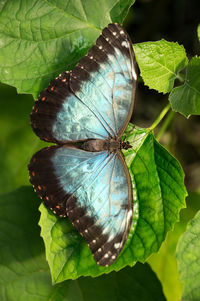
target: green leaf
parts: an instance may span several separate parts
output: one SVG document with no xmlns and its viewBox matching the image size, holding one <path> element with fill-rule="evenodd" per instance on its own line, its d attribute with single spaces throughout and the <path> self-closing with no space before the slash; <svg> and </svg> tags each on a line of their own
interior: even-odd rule
<svg viewBox="0 0 200 301">
<path fill-rule="evenodd" d="M 135 3 L 135 0 L 128 0 L 126 1 L 122 0 L 118 0 L 120 1 L 116 1 L 116 3 L 114 7 L 112 8 L 110 12 L 111 20 L 115 20 L 113 21 L 116 22 L 120 24 L 122 24 L 122 23 L 126 16 L 130 7 Z"/>
<path fill-rule="evenodd" d="M 24 187 L 12 193 L 0 197 L 0 221 L 1 219 L 0 228 L 0 300 L 5 301 L 19 300 L 22 301 L 35 301 L 47 300 L 50 291 L 55 292 L 61 297 L 61 290 L 57 287 L 51 288 L 51 281 L 48 266 L 45 260 L 44 253 L 44 248 L 42 240 L 39 235 L 40 230 L 37 224 L 39 218 L 38 209 L 39 200 L 33 192 L 31 187 Z"/>
<path fill-rule="evenodd" d="M 134 45 L 134 50 L 136 54 L 136 57 L 144 83 L 150 87 L 148 88 L 154 89 L 160 92 L 166 93 L 172 90 L 175 80 L 179 72 L 186 66 L 188 61 L 186 55 L 184 47 L 176 43 L 166 41 L 162 39 L 162 40 L 154 42 L 146 42 Z"/>
<path fill-rule="evenodd" d="M 197 33 L 199 41 L 200 39 L 200 23 L 197 28 Z"/>
<path fill-rule="evenodd" d="M 158 277 L 162 284 L 163 291 L 168 301 L 180 301 L 182 294 L 182 284 L 179 278 L 180 278 L 177 267 L 177 262 L 175 254 L 177 244 L 180 237 L 185 231 L 187 224 L 190 219 L 194 217 L 195 213 L 200 209 L 200 194 L 196 193 L 190 193 L 186 201 L 187 201 L 187 205 L 185 209 L 181 210 L 180 215 L 180 221 L 175 224 L 174 230 L 169 232 L 158 253 L 152 255 L 148 260 L 148 262 Z"/>
<path fill-rule="evenodd" d="M 50 0 L 46 1 L 30 0 L 32 1 L 20 0 L 16 1 L 10 0 L 5 0 L 0 12 L 0 25 L 1 29 L 0 36 L 1 45 L 0 52 L 0 80 L 4 83 L 6 83 L 16 87 L 19 93 L 32 93 L 35 98 L 40 91 L 48 85 L 49 81 L 65 70 L 70 70 L 87 51 L 93 44 L 103 28 L 110 22 L 121 22 L 127 13 L 129 8 L 134 2 L 134 0 L 92 0 L 76 0 L 72 1 L 60 0 Z"/>
<path fill-rule="evenodd" d="M 187 68 L 186 77 L 184 84 L 180 86 L 173 89 L 170 94 L 169 98 L 171 105 L 172 109 L 177 112 L 181 113 L 187 117 L 188 117 L 192 114 L 195 115 L 199 115 L 200 113 L 200 57 L 193 57 L 189 63 Z"/>
<path fill-rule="evenodd" d="M 33 153 L 47 144 L 40 141 L 33 132 L 30 123 L 30 114 L 32 110 L 33 98 L 29 95 L 17 95 L 16 90 L 5 85 L 0 85 L 1 98 L 0 103 L 1 108 L 0 113 L 0 126 L 1 130 L 0 141 L 0 194 L 2 194 L 13 190 L 22 185 L 29 184 L 29 178 L 27 166 Z"/>
<path fill-rule="evenodd" d="M 39 217 L 38 207 L 39 201 L 31 187 L 23 187 L 13 192 L 0 197 L 0 260 L 0 300 L 3 301 L 44 301 L 48 300 L 55 301 L 86 301 L 94 300 L 95 295 L 95 301 L 102 300 L 109 301 L 111 297 L 113 301 L 123 300 L 128 301 L 165 300 L 162 291 L 161 286 L 155 275 L 147 264 L 138 264 L 133 268 L 127 268 L 118 273 L 113 272 L 109 275 L 93 279 L 89 277 L 75 281 L 69 280 L 61 284 L 52 286 L 48 266 L 45 260 L 43 243 L 39 235 L 40 230 L 37 224 Z"/>
<path fill-rule="evenodd" d="M 120 300 L 129 301 L 162 301 L 166 300 L 162 292 L 162 288 L 155 275 L 147 264 L 138 263 L 132 268 L 128 267 L 117 273 L 113 272 L 108 275 L 105 275 L 97 278 L 93 278 L 89 277 L 81 278 L 78 281 L 80 287 L 83 295 L 87 301 L 91 300 L 100 301 Z"/>
<path fill-rule="evenodd" d="M 200 300 L 200 264 L 199 266 L 200 258 L 200 251 L 199 253 L 200 247 L 200 210 L 189 224 L 187 230 L 181 237 L 178 243 L 176 253 L 181 282 L 183 282 L 184 286 L 182 300 L 189 301 L 195 301 Z"/>
<path fill-rule="evenodd" d="M 128 240 L 122 252 L 114 264 L 109 267 L 102 267 L 97 265 L 93 258 L 89 248 L 81 236 L 72 225 L 67 218 L 63 219 L 57 217 L 52 213 L 43 205 L 40 206 L 41 216 L 39 223 L 41 227 L 41 235 L 44 239 L 46 250 L 46 257 L 50 267 L 53 281 L 60 282 L 66 279 L 75 279 L 81 276 L 96 276 L 113 271 L 117 271 L 128 265 L 133 266 L 137 260 L 144 262 L 150 254 L 158 250 L 167 233 L 178 219 L 180 208 L 184 207 L 184 200 L 186 195 L 186 191 L 184 185 L 184 176 L 181 168 L 178 162 L 159 144 L 155 140 L 152 133 L 142 129 L 136 128 L 131 134 L 132 126 L 130 125 L 126 132 L 128 141 L 133 145 L 133 149 L 124 151 L 125 159 L 129 169 L 132 180 L 134 209 L 133 221 Z"/>
</svg>

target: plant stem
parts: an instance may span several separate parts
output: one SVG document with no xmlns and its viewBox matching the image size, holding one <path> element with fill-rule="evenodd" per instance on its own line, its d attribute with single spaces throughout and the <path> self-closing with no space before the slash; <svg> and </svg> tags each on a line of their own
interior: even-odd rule
<svg viewBox="0 0 200 301">
<path fill-rule="evenodd" d="M 154 130 L 154 129 L 161 121 L 167 113 L 169 111 L 170 107 L 170 103 L 168 103 L 168 104 L 162 111 L 158 117 L 154 122 L 150 128 L 149 129 L 150 131 Z"/>
<path fill-rule="evenodd" d="M 168 115 L 163 123 L 163 124 L 156 137 L 157 140 L 159 141 L 165 131 L 169 125 L 175 113 L 176 112 L 170 111 Z"/>
<path fill-rule="evenodd" d="M 181 82 L 179 83 L 183 83 L 185 80 L 185 75 L 181 73 L 178 73 L 176 77 L 176 79 L 177 79 Z"/>
</svg>

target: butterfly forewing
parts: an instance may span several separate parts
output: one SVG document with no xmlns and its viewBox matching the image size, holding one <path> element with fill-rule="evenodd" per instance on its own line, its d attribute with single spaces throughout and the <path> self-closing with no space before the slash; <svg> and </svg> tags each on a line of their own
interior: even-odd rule
<svg viewBox="0 0 200 301">
<path fill-rule="evenodd" d="M 96 139 L 105 139 L 108 137 L 108 133 L 101 122 L 94 114 L 91 109 L 82 103 L 82 101 L 73 94 L 69 87 L 69 73 L 64 72 L 57 79 L 53 80 L 48 88 L 42 92 L 39 98 L 35 103 L 31 116 L 31 123 L 34 131 L 43 140 L 54 142 L 63 143 L 71 141 L 87 139 L 91 138 Z"/>
<path fill-rule="evenodd" d="M 131 116 L 132 112 L 136 86 L 136 70 L 134 54 L 131 43 L 128 36 L 119 24 L 110 24 L 102 33 L 86 56 L 82 58 L 75 68 L 69 74 L 64 72 L 61 76 L 51 82 L 49 87 L 41 93 L 39 99 L 35 103 L 31 117 L 31 124 L 36 134 L 42 139 L 54 142 L 63 143 L 70 141 L 74 141 L 88 139 L 104 139 L 121 136 Z"/>
<path fill-rule="evenodd" d="M 35 154 L 30 163 L 29 168 L 32 184 L 47 206 L 53 210 L 56 214 L 63 216 L 68 216 L 70 220 L 86 240 L 93 254 L 96 261 L 101 265 L 109 265 L 115 260 L 123 247 L 128 235 L 132 218 L 132 196 L 130 186 L 130 180 L 127 176 L 127 168 L 123 162 L 120 154 L 109 154 L 105 151 L 99 152 L 88 152 L 78 149 L 63 146 L 61 147 L 52 147 L 44 149 Z"/>
</svg>

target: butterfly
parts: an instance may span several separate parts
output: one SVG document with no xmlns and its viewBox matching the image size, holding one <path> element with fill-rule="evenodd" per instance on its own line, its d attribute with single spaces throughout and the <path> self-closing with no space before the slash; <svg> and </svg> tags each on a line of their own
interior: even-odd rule
<svg viewBox="0 0 200 301">
<path fill-rule="evenodd" d="M 86 241 L 97 263 L 103 266 L 109 266 L 116 260 L 127 240 L 132 221 L 133 207 L 131 178 L 121 150 L 131 148 L 130 143 L 120 140 L 132 115 L 137 79 L 136 63 L 131 41 L 124 29 L 119 24 L 115 23 L 107 26 L 102 32 L 95 44 L 70 72 L 64 72 L 58 77 L 50 82 L 48 88 L 42 91 L 38 99 L 35 103 L 31 115 L 31 124 L 34 132 L 43 140 L 57 144 L 43 149 L 33 156 L 29 164 L 30 181 L 45 205 L 57 215 L 63 217 L 67 216 Z"/>
</svg>

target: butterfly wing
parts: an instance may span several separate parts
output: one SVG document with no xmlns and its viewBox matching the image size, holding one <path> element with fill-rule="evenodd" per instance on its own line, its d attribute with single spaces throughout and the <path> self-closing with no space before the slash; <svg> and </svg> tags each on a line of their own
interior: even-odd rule
<svg viewBox="0 0 200 301">
<path fill-rule="evenodd" d="M 46 205 L 54 211 L 57 215 L 63 216 L 67 215 L 76 228 L 86 240 L 93 254 L 96 261 L 101 265 L 110 265 L 115 260 L 122 249 L 127 239 L 132 219 L 132 196 L 130 178 L 128 171 L 121 153 L 114 154 L 109 154 L 106 152 L 88 152 L 78 149 L 65 146 L 59 147 L 55 146 L 43 149 L 34 155 L 29 165 L 30 179 L 35 189 Z"/>
<path fill-rule="evenodd" d="M 73 141 L 89 139 L 106 139 L 110 137 L 120 137 L 127 125 L 132 113 L 136 87 L 136 82 L 137 78 L 135 60 L 132 45 L 128 36 L 120 25 L 116 24 L 109 24 L 102 32 L 96 43 L 90 50 L 87 55 L 83 57 L 73 70 L 69 73 L 62 73 L 59 77 L 52 81 L 47 89 L 42 92 L 38 100 L 34 105 L 31 117 L 31 123 L 34 130 L 40 138 L 49 141 L 61 143 L 65 143 L 69 141 Z"/>
</svg>

